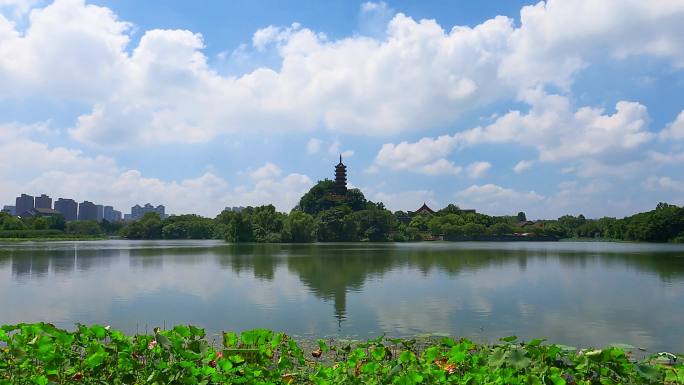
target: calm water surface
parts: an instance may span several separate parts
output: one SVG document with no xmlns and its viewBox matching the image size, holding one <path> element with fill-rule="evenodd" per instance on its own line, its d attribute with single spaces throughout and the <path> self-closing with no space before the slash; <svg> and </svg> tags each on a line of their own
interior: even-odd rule
<svg viewBox="0 0 684 385">
<path fill-rule="evenodd" d="M 684 352 L 684 246 L 614 243 L 430 243 L 404 244 L 234 245 L 216 241 L 100 241 L 0 244 L 0 324 L 23 322 L 49 321 L 66 328 L 77 322 L 107 324 L 131 333 L 150 330 L 155 326 L 189 323 L 207 328 L 211 332 L 261 327 L 284 331 L 301 337 L 346 336 L 365 338 L 382 333 L 398 337 L 433 332 L 464 336 L 483 342 L 514 334 L 526 339 L 543 336 L 554 342 L 582 346 L 627 343 L 648 349 Z"/>
</svg>

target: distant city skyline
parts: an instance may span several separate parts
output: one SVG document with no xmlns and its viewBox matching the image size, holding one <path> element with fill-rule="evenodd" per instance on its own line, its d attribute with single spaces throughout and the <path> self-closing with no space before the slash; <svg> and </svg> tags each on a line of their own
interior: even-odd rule
<svg viewBox="0 0 684 385">
<path fill-rule="evenodd" d="M 3 211 L 15 216 L 31 215 L 31 209 L 39 209 L 54 210 L 60 213 L 66 221 L 87 220 L 100 221 L 104 219 L 110 222 L 116 222 L 124 219 L 123 213 L 112 206 L 100 204 L 96 204 L 87 200 L 79 203 L 70 198 L 60 198 L 54 201 L 54 206 L 51 195 L 43 193 L 39 196 L 33 196 L 29 194 L 23 193 L 16 197 L 14 205 L 3 205 Z M 166 216 L 163 205 L 158 205 L 155 209 L 163 218 Z M 131 212 L 134 212 L 141 207 L 137 205 L 131 207 Z M 154 207 L 147 203 L 144 208 Z M 136 220 L 143 215 L 137 215 Z M 127 215 L 131 218 L 131 213 Z"/>
<path fill-rule="evenodd" d="M 328 177 L 341 152 L 345 158 L 349 187 L 360 188 L 370 200 L 382 202 L 392 210 L 414 210 L 424 202 L 435 209 L 451 203 L 496 216 L 525 211 L 531 218 L 555 218 L 565 214 L 618 217 L 652 209 L 661 201 L 684 206 L 684 76 L 683 1 L 560 0 L 442 1 L 292 1 L 286 6 L 270 0 L 256 2 L 152 0 L 47 0 L 0 2 L 0 203 L 12 206 L 17 193 L 49 191 L 53 196 L 124 208 L 147 202 L 165 205 L 167 212 L 214 216 L 226 206 L 253 206 L 272 203 L 281 211 L 289 211 L 315 182 Z M 104 217 L 104 207 L 96 208 L 95 217 Z"/>
</svg>

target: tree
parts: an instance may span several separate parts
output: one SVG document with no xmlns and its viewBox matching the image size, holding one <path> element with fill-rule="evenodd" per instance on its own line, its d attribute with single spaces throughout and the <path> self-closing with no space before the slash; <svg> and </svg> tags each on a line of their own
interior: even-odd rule
<svg viewBox="0 0 684 385">
<path fill-rule="evenodd" d="M 513 230 L 511 226 L 505 223 L 501 222 L 500 222 L 490 226 L 489 231 L 492 235 L 505 235 L 510 234 L 514 231 Z"/>
<path fill-rule="evenodd" d="M 578 237 L 589 238 L 595 238 L 601 236 L 601 229 L 598 221 L 587 221 L 576 229 L 576 234 Z"/>
<path fill-rule="evenodd" d="M 397 221 L 393 214 L 381 204 L 375 204 L 369 203 L 366 210 L 360 211 L 353 214 L 359 219 L 360 229 L 369 241 L 385 241 L 389 239 L 390 232 L 396 227 Z"/>
<path fill-rule="evenodd" d="M 123 227 L 120 232 L 123 237 L 130 239 L 161 239 L 162 235 L 162 222 L 158 213 L 154 212 L 147 212 L 142 218 Z"/>
<path fill-rule="evenodd" d="M 340 236 L 340 240 L 345 241 L 360 241 L 360 223 L 356 215 L 349 214 L 342 217 L 342 232 Z"/>
<path fill-rule="evenodd" d="M 444 234 L 444 228 L 443 230 L 444 225 L 449 225 L 449 223 L 443 223 L 442 219 L 443 218 L 438 216 L 434 216 L 428 220 L 428 228 L 430 232 L 434 235 Z"/>
<path fill-rule="evenodd" d="M 3 230 L 22 230 L 26 229 L 26 227 L 22 220 L 16 217 L 5 214 L 4 218 L 0 224 L 0 228 Z"/>
<path fill-rule="evenodd" d="M 547 223 L 542 227 L 544 236 L 545 235 L 557 237 L 563 237 L 567 234 L 564 228 L 563 228 L 557 223 Z"/>
<path fill-rule="evenodd" d="M 142 218 L 139 221 L 142 226 L 143 226 L 145 233 L 144 239 L 160 239 L 161 237 L 162 223 L 161 218 L 158 213 L 154 212 L 149 212 L 144 214 Z"/>
<path fill-rule="evenodd" d="M 457 214 L 461 213 L 461 209 L 456 205 L 452 204 L 448 204 L 445 208 L 440 209 L 437 213 L 438 215 Z"/>
<path fill-rule="evenodd" d="M 319 213 L 318 220 L 316 228 L 317 240 L 323 242 L 334 242 L 343 240 L 345 223 L 344 218 L 351 213 L 351 209 L 345 205 L 341 205 Z"/>
<path fill-rule="evenodd" d="M 276 211 L 275 207 L 272 205 L 267 205 L 254 208 L 250 208 L 242 212 L 251 226 L 255 242 L 269 242 L 280 241 L 281 236 L 280 233 L 282 232 L 284 223 L 285 215 Z"/>
<path fill-rule="evenodd" d="M 302 196 L 296 209 L 298 209 L 309 214 L 314 215 L 322 211 L 329 209 L 335 205 L 335 202 L 331 199 L 331 195 L 334 185 L 334 181 L 327 179 L 319 182 L 310 189 L 307 193 Z"/>
<path fill-rule="evenodd" d="M 72 234 L 85 235 L 94 236 L 98 236 L 102 234 L 102 229 L 96 221 L 71 221 L 66 223 L 66 232 Z"/>
<path fill-rule="evenodd" d="M 163 220 L 162 236 L 166 239 L 209 239 L 213 237 L 215 232 L 215 228 L 217 225 L 217 221 L 197 215 L 181 215 L 177 216 L 172 216 Z"/>
<path fill-rule="evenodd" d="M 45 230 L 49 229 L 49 224 L 48 220 L 44 217 L 34 217 L 32 220 L 32 228 L 35 230 Z"/>
<path fill-rule="evenodd" d="M 102 219 L 99 223 L 100 226 L 103 232 L 107 234 L 118 234 L 123 227 L 124 226 L 123 222 L 117 221 L 113 222 L 107 221 L 109 220 Z"/>
<path fill-rule="evenodd" d="M 566 235 L 571 236 L 577 236 L 576 232 L 577 228 L 584 224 L 586 221 L 585 217 L 581 214 L 576 217 L 569 215 L 565 215 L 557 219 L 557 223 L 565 230 Z"/>
<path fill-rule="evenodd" d="M 474 223 L 467 223 L 460 227 L 460 231 L 461 231 L 463 235 L 472 237 L 477 236 L 483 235 L 485 234 L 487 230 L 485 226 L 480 224 Z"/>
<path fill-rule="evenodd" d="M 345 199 L 345 204 L 349 206 L 352 211 L 358 211 L 362 210 L 366 207 L 367 201 L 363 193 L 358 188 L 348 189 Z"/>
<path fill-rule="evenodd" d="M 402 224 L 400 224 L 397 232 L 396 232 L 393 240 L 402 242 L 403 241 L 413 242 L 416 241 L 421 241 L 422 239 L 419 232 L 416 228 Z"/>
<path fill-rule="evenodd" d="M 162 237 L 165 239 L 184 239 L 188 238 L 188 232 L 186 226 L 186 222 L 178 222 L 174 223 L 165 224 L 162 229 Z"/>
<path fill-rule="evenodd" d="M 417 215 L 412 218 L 410 224 L 409 222 L 409 226 L 413 227 L 419 230 L 420 231 L 427 231 L 428 229 L 429 217 L 426 215 Z"/>
<path fill-rule="evenodd" d="M 208 239 L 212 238 L 214 230 L 214 223 L 209 219 L 203 218 L 196 220 L 187 222 L 187 237 L 190 239 Z"/>
<path fill-rule="evenodd" d="M 314 240 L 315 221 L 312 216 L 302 211 L 293 210 L 286 219 L 284 225 L 284 232 L 287 236 L 285 238 L 292 242 L 310 242 Z"/>
<path fill-rule="evenodd" d="M 253 242 L 253 236 L 252 227 L 246 217 L 241 213 L 233 213 L 232 217 L 227 225 L 225 236 L 225 240 L 236 243 L 247 242 Z"/>
<path fill-rule="evenodd" d="M 522 211 L 517 214 L 517 220 L 518 222 L 522 222 L 527 221 L 526 214 Z"/>
</svg>

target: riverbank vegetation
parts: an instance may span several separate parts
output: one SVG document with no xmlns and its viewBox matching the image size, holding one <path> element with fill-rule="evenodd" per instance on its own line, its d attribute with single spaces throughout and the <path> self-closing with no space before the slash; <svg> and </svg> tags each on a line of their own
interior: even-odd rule
<svg viewBox="0 0 684 385">
<path fill-rule="evenodd" d="M 606 217 L 598 219 L 587 219 L 580 215 L 576 217 L 570 216 L 564 216 L 551 223 L 562 231 L 565 237 L 590 238 L 599 238 L 616 240 L 658 242 L 671 242 L 684 243 L 684 208 L 665 203 L 659 203 L 655 209 L 647 212 L 640 213 L 620 219 Z"/>
<path fill-rule="evenodd" d="M 465 339 L 442 338 L 419 342 L 414 339 L 394 339 L 382 337 L 359 343 L 335 343 L 319 340 L 315 347 L 306 351 L 295 341 L 285 334 L 258 329 L 241 333 L 225 332 L 216 340 L 206 335 L 204 330 L 191 326 L 176 326 L 169 330 L 155 329 L 154 334 L 129 336 L 108 327 L 79 325 L 72 333 L 45 323 L 6 325 L 0 328 L 0 385 L 19 384 L 105 383 L 112 384 L 188 384 L 231 383 L 259 384 L 496 384 L 574 385 L 587 384 L 684 384 L 684 356 L 667 353 L 660 353 L 638 361 L 632 357 L 628 346 L 615 346 L 602 349 L 582 349 L 544 343 L 539 339 L 523 343 L 510 336 L 493 345 L 479 345 Z"/>
<path fill-rule="evenodd" d="M 116 235 L 124 224 L 116 223 L 89 221 L 65 221 L 61 215 L 54 215 L 42 217 L 33 217 L 21 218 L 10 215 L 4 212 L 0 212 L 0 239 L 5 240 L 83 240 L 102 239 L 109 235 Z"/>
<path fill-rule="evenodd" d="M 554 220 L 528 220 L 524 212 L 508 216 L 493 216 L 462 209 L 452 203 L 435 212 L 390 212 L 382 203 L 369 201 L 359 189 L 350 189 L 344 197 L 332 194 L 334 181 L 324 180 L 316 184 L 300 200 L 297 206 L 289 213 L 278 212 L 273 205 L 246 208 L 240 212 L 224 211 L 214 218 L 207 218 L 192 214 L 161 218 L 157 213 L 148 213 L 141 219 L 128 223 L 116 223 L 88 221 L 65 222 L 60 216 L 29 218 L 18 218 L 0 212 L 0 239 L 27 239 L 31 238 L 78 239 L 85 237 L 121 236 L 130 239 L 222 239 L 234 243 L 253 242 L 265 243 L 284 242 L 411 241 L 442 239 L 458 241 L 463 240 L 556 240 L 566 238 L 579 238 L 655 242 L 684 242 L 684 208 L 660 202 L 654 210 L 619 219 L 613 218 L 588 219 L 581 215 L 576 216 L 566 215 Z"/>
<path fill-rule="evenodd" d="M 465 240 L 556 240 L 564 238 L 585 238 L 656 242 L 684 242 L 684 208 L 664 203 L 659 203 L 655 210 L 620 219 L 613 218 L 587 219 L 582 215 L 576 216 L 567 215 L 554 220 L 529 221 L 524 212 L 508 216 L 492 216 L 461 208 L 451 204 L 433 213 L 391 212 L 382 204 L 367 200 L 359 189 L 350 189 L 344 197 L 335 196 L 332 192 L 334 181 L 324 180 L 315 185 L 300 200 L 298 204 L 289 214 L 278 212 L 273 205 L 246 208 L 240 212 L 224 211 L 214 219 L 204 218 L 194 215 L 172 216 L 163 220 L 154 214 L 148 214 L 142 219 L 123 228 L 121 234 L 125 237 L 135 239 L 206 239 L 210 238 L 223 239 L 231 242 L 299 242 L 392 241 L 418 241 L 426 239 Z"/>
</svg>

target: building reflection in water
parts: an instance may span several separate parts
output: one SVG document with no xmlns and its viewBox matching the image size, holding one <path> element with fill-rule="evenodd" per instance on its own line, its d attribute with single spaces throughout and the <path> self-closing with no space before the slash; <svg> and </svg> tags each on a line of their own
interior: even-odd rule
<svg viewBox="0 0 684 385">
<path fill-rule="evenodd" d="M 28 248 L 4 250 L 0 250 L 0 259 L 6 259 L 11 265 L 12 279 L 22 280 L 29 279 L 44 279 L 51 274 L 60 275 L 68 275 L 78 271 L 86 271 L 96 268 L 106 268 L 110 266 L 113 260 L 121 255 L 121 249 L 105 249 L 79 248 L 79 243 L 74 243 L 73 247 L 56 249 L 42 248 Z"/>
</svg>

